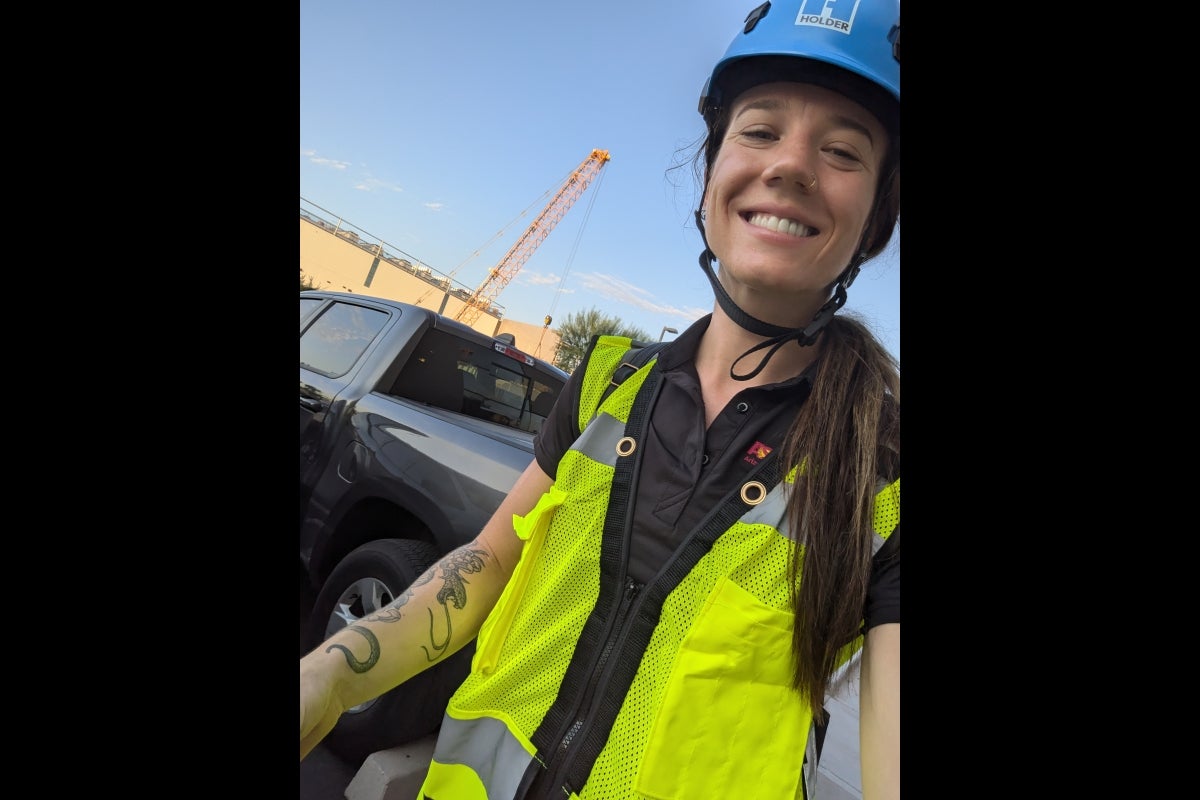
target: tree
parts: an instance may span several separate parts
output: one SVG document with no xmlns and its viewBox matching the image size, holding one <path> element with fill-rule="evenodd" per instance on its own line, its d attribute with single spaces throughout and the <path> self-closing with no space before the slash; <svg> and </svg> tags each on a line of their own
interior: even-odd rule
<svg viewBox="0 0 1200 800">
<path fill-rule="evenodd" d="M 636 326 L 626 325 L 617 317 L 604 314 L 592 307 L 586 311 L 569 314 L 558 328 L 559 343 L 554 358 L 555 365 L 569 372 L 573 371 L 581 362 L 593 336 L 601 334 L 626 336 L 637 341 L 652 341 L 651 335 Z"/>
<path fill-rule="evenodd" d="M 305 275 L 302 269 L 300 271 L 300 291 L 316 289 L 317 287 L 313 282 L 312 278 Z"/>
</svg>

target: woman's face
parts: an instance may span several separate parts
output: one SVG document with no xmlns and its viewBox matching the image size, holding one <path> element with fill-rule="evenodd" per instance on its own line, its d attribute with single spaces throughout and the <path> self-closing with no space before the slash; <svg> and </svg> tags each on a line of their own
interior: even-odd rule
<svg viewBox="0 0 1200 800">
<path fill-rule="evenodd" d="M 804 326 L 827 298 L 829 287 L 851 260 L 860 243 L 871 209 L 888 141 L 884 128 L 867 109 L 837 93 L 809 84 L 778 82 L 756 86 L 740 94 L 732 106 L 729 124 L 710 170 L 704 198 L 706 239 L 719 261 L 722 285 L 739 306 L 769 323 Z"/>
</svg>

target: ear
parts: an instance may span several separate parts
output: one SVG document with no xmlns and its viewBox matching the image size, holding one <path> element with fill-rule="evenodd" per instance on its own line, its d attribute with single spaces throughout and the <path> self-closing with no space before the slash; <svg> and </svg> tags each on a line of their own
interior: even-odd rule
<svg viewBox="0 0 1200 800">
<path fill-rule="evenodd" d="M 892 236 L 899 213 L 900 171 L 896 169 L 887 182 L 880 186 L 873 213 L 864 226 L 863 250 L 873 254 L 882 250 Z"/>
</svg>

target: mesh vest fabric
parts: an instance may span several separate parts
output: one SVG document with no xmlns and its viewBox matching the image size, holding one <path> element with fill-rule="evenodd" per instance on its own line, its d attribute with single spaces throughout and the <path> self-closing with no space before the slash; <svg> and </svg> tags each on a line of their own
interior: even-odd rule
<svg viewBox="0 0 1200 800">
<path fill-rule="evenodd" d="M 582 800 L 676 799 L 725 796 L 800 797 L 805 753 L 812 754 L 811 712 L 791 687 L 791 611 L 786 568 L 793 544 L 785 535 L 784 483 L 730 527 L 670 594 L 612 729 L 578 797 Z M 625 337 L 600 337 L 590 354 L 580 392 L 580 437 L 560 462 L 554 485 L 527 516 L 514 518 L 514 529 L 525 542 L 523 554 L 498 602 L 481 629 L 470 675 L 451 699 L 422 796 L 437 800 L 508 800 L 536 751 L 530 739 L 555 699 L 580 633 L 598 597 L 601 538 L 614 470 L 616 440 L 622 436 L 634 397 L 652 364 L 645 365 L 614 390 L 595 415 L 594 410 L 630 343 Z M 877 548 L 898 520 L 899 481 L 881 491 L 876 512 Z M 845 661 L 861 646 L 861 637 L 844 650 Z"/>
</svg>

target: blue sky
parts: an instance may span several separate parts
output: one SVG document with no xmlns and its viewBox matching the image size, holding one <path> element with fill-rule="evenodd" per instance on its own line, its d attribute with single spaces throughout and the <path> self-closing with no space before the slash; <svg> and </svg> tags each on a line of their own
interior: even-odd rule
<svg viewBox="0 0 1200 800">
<path fill-rule="evenodd" d="M 300 0 L 300 195 L 306 208 L 318 207 L 388 244 L 388 249 L 444 273 L 471 290 L 483 281 L 593 149 L 609 150 L 611 159 L 496 299 L 510 319 L 538 324 L 550 313 L 556 325 L 568 315 L 594 307 L 658 337 L 665 326 L 680 330 L 713 308 L 712 290 L 697 262 L 703 244 L 692 217 L 699 196 L 689 159 L 704 130 L 696 105 L 703 83 L 757 0 L 611 0 L 605 3 L 540 0 L 414 2 L 401 0 Z M 862 313 L 891 352 L 900 357 L 900 262 L 898 234 L 884 254 L 868 263 L 849 291 L 846 307 Z"/>
</svg>

